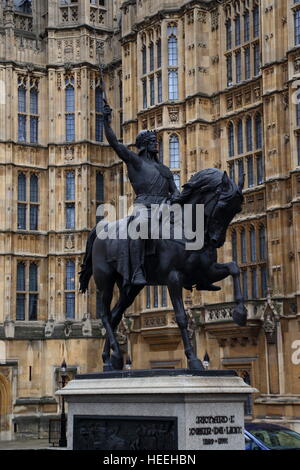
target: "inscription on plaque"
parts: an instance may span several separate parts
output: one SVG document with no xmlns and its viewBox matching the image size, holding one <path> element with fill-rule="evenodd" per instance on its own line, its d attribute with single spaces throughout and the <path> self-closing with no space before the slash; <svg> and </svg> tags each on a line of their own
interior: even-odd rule
<svg viewBox="0 0 300 470">
<path fill-rule="evenodd" d="M 200 444 L 203 446 L 211 446 L 215 447 L 230 444 L 230 437 L 243 434 L 243 427 L 238 425 L 235 415 L 203 415 L 195 417 L 194 426 L 189 427 L 189 436 L 198 436 L 200 440 Z"/>
<path fill-rule="evenodd" d="M 113 417 L 93 416 L 74 416 L 74 433 L 73 450 L 178 450 L 178 433 L 177 418 L 127 417 L 117 416 Z"/>
</svg>

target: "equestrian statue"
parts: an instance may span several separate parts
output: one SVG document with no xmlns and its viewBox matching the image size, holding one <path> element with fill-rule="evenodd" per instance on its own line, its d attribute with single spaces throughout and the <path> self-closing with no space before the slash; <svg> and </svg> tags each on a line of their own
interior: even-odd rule
<svg viewBox="0 0 300 470">
<path fill-rule="evenodd" d="M 244 305 L 240 284 L 240 271 L 235 261 L 223 264 L 217 263 L 217 249 L 224 245 L 228 226 L 234 217 L 242 209 L 244 177 L 237 184 L 228 177 L 227 172 L 216 169 L 205 169 L 194 174 L 180 193 L 169 168 L 161 163 L 158 158 L 157 137 L 154 131 L 141 131 L 136 138 L 137 154 L 118 141 L 111 127 L 112 110 L 104 97 L 103 117 L 105 134 L 108 142 L 127 167 L 128 175 L 136 196 L 134 207 L 141 208 L 139 215 L 139 222 L 149 227 L 151 223 L 151 208 L 166 205 L 171 207 L 175 204 L 183 208 L 186 204 L 195 209 L 198 204 L 204 207 L 204 242 L 202 247 L 188 250 L 184 237 L 159 238 L 154 240 L 109 238 L 102 237 L 104 228 L 99 231 L 96 226 L 91 232 L 87 241 L 86 251 L 80 275 L 80 289 L 83 294 L 87 290 L 90 279 L 93 275 L 101 301 L 101 317 L 106 333 L 106 339 L 102 356 L 104 371 L 123 369 L 123 358 L 115 333 L 125 311 L 134 301 L 145 285 L 158 286 L 167 286 L 175 313 L 176 321 L 180 330 L 189 369 L 204 370 L 203 365 L 196 355 L 188 334 L 188 322 L 182 296 L 183 288 L 191 290 L 195 287 L 199 290 L 217 291 L 221 288 L 213 284 L 222 280 L 231 275 L 233 279 L 235 306 L 232 313 L 233 320 L 241 327 L 247 324 L 247 311 Z M 135 215 L 106 224 L 106 232 L 116 225 L 119 230 L 126 228 Z M 119 298 L 115 306 L 111 309 L 111 305 L 115 284 L 119 289 Z M 192 224 L 194 228 L 197 223 L 196 210 L 192 211 Z"/>
</svg>

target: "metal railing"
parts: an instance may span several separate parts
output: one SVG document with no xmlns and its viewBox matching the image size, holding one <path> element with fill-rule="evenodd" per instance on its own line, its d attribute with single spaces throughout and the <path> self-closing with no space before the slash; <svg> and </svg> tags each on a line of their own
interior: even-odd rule
<svg viewBox="0 0 300 470">
<path fill-rule="evenodd" d="M 61 420 L 59 419 L 50 419 L 49 422 L 49 444 L 50 444 L 54 447 L 58 447 L 59 445 L 60 436 L 61 426 Z"/>
</svg>

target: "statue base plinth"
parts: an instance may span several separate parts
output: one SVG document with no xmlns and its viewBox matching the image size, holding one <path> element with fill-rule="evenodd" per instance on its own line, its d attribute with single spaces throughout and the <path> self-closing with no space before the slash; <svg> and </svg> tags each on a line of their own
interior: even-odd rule
<svg viewBox="0 0 300 470">
<path fill-rule="evenodd" d="M 232 371 L 193 371 L 185 369 L 166 370 L 126 371 L 79 375 L 57 394 L 64 396 L 68 404 L 68 449 L 81 450 L 147 450 L 151 451 L 190 450 L 243 450 L 245 446 L 243 431 L 244 425 L 244 403 L 249 395 L 257 390 L 250 387 Z"/>
</svg>

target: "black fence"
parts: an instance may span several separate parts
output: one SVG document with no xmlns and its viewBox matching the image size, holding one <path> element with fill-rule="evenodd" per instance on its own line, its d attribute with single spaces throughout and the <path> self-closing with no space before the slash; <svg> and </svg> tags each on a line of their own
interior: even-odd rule
<svg viewBox="0 0 300 470">
<path fill-rule="evenodd" d="M 58 447 L 59 445 L 60 436 L 61 424 L 61 420 L 59 419 L 50 419 L 49 422 L 49 444 L 50 444 L 55 447 Z"/>
</svg>

